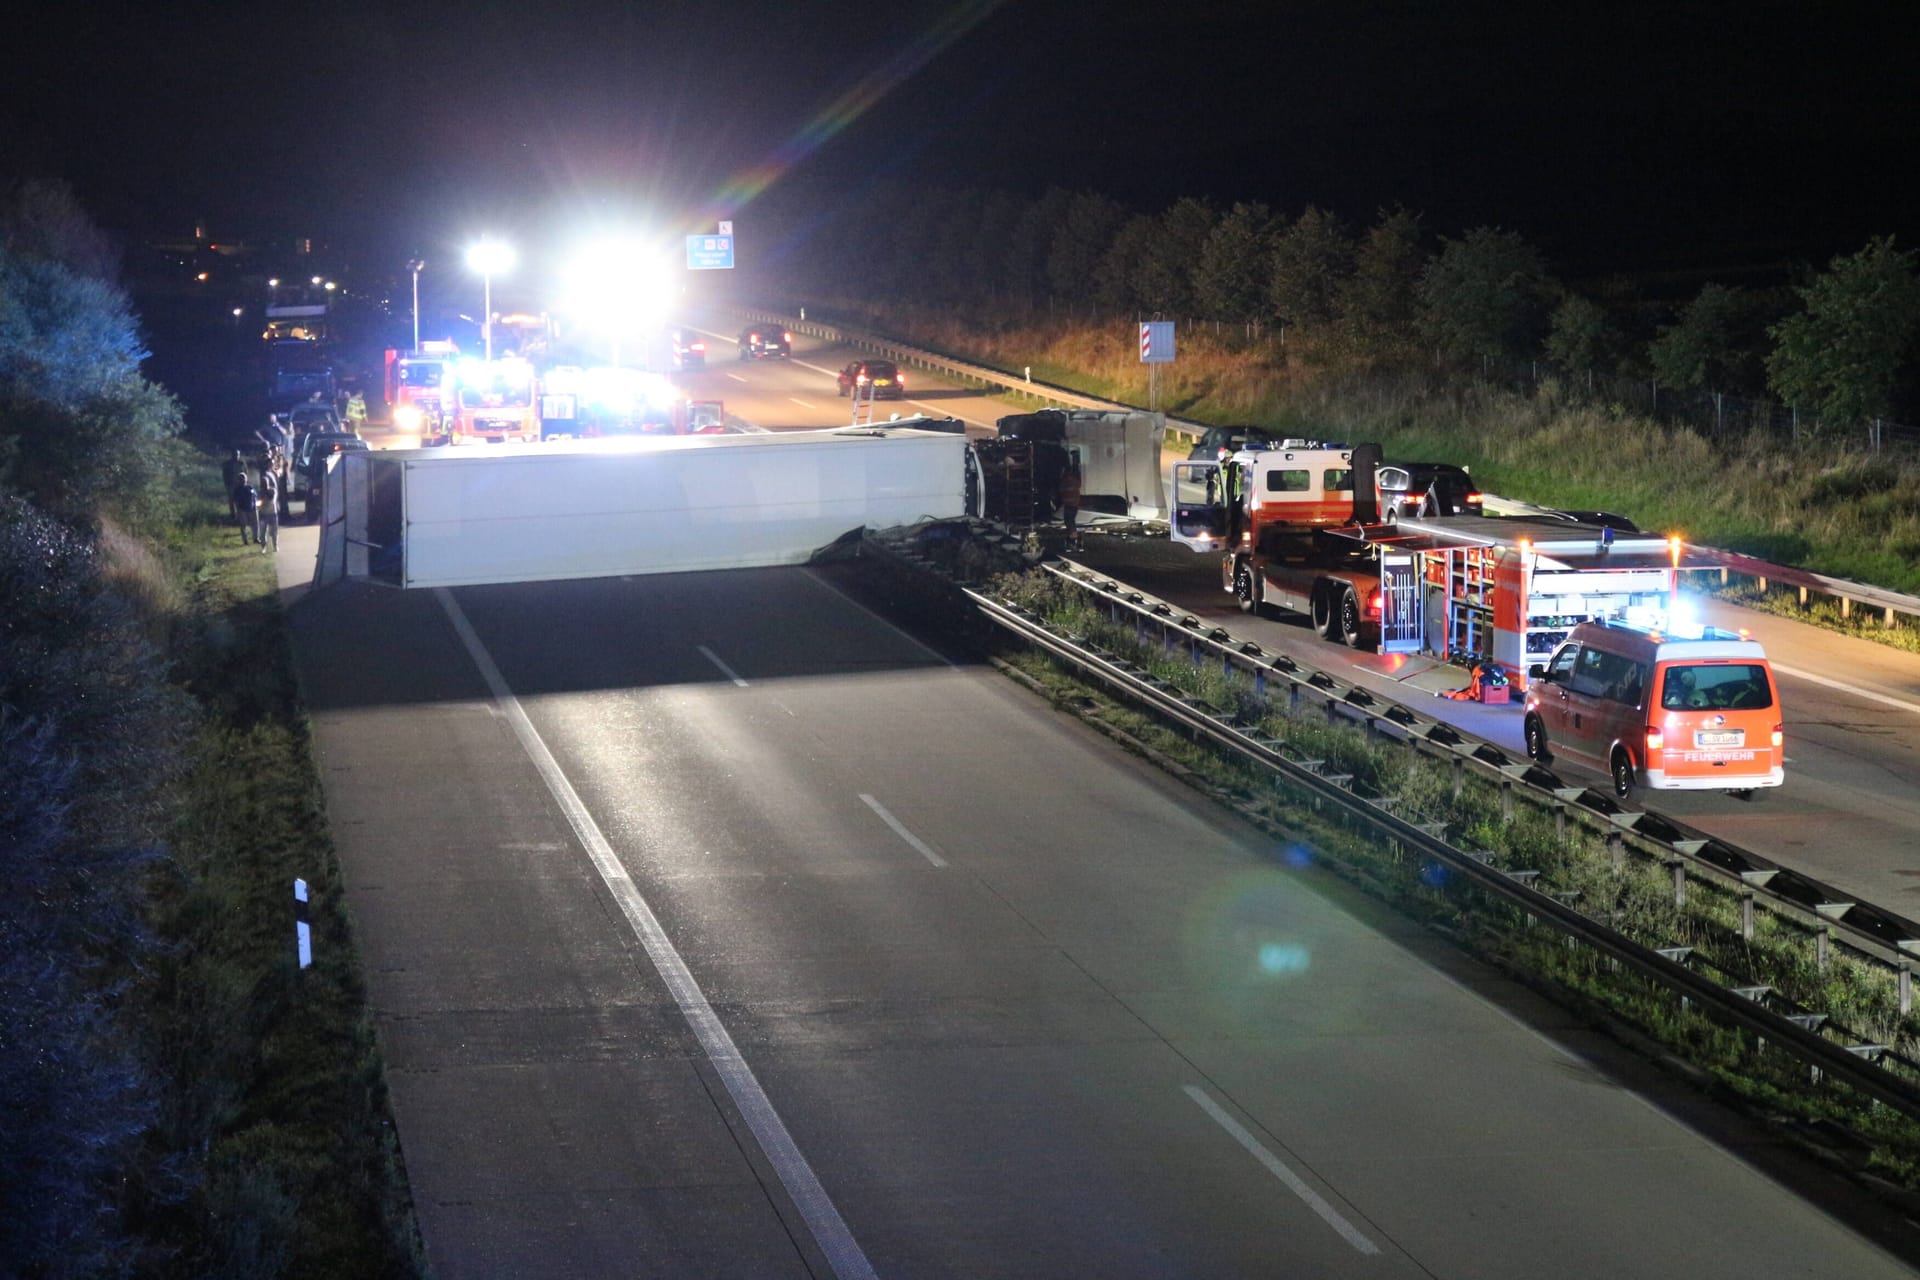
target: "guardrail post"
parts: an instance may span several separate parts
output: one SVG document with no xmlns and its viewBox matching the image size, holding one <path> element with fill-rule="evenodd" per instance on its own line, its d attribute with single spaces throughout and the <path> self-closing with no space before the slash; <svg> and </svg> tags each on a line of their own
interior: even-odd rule
<svg viewBox="0 0 1920 1280">
<path fill-rule="evenodd" d="M 1841 616 L 1843 620 L 1851 619 L 1852 601 L 1850 597 L 1844 596 L 1840 596 L 1840 606 Z"/>
<path fill-rule="evenodd" d="M 1564 839 L 1566 834 L 1566 809 L 1564 804 L 1555 804 L 1554 809 L 1555 835 L 1556 839 Z"/>
<path fill-rule="evenodd" d="M 1903 1017 L 1910 1014 L 1912 1007 L 1912 975 L 1910 962 L 1902 960 L 1898 974 L 1899 1010 Z"/>
<path fill-rule="evenodd" d="M 1742 889 L 1741 915 L 1741 935 L 1744 941 L 1752 942 L 1754 934 L 1754 893 L 1750 886 Z"/>
<path fill-rule="evenodd" d="M 1816 963 L 1817 971 L 1823 974 L 1829 969 L 1831 947 L 1831 926 L 1823 926 L 1816 935 Z"/>
<path fill-rule="evenodd" d="M 1511 822 L 1514 815 L 1514 790 L 1512 781 L 1508 779 L 1503 779 L 1501 786 L 1503 822 Z"/>
<path fill-rule="evenodd" d="M 1677 858 L 1670 861 L 1674 892 L 1674 902 L 1676 909 L 1683 908 L 1686 900 L 1686 875 L 1684 861 Z"/>
<path fill-rule="evenodd" d="M 1253 669 L 1254 689 L 1255 696 L 1263 700 L 1266 696 L 1266 679 L 1264 670 L 1257 666 Z"/>
<path fill-rule="evenodd" d="M 1452 759 L 1452 798 L 1458 801 L 1464 789 L 1465 763 L 1462 757 L 1455 755 Z"/>
<path fill-rule="evenodd" d="M 1809 590 L 1805 585 L 1798 588 L 1799 607 L 1803 610 L 1807 609 L 1809 605 Z"/>
<path fill-rule="evenodd" d="M 1626 849 L 1623 835 L 1617 828 L 1608 832 L 1606 838 L 1606 843 L 1611 859 L 1612 867 L 1616 873 L 1623 869 L 1626 861 Z"/>
</svg>

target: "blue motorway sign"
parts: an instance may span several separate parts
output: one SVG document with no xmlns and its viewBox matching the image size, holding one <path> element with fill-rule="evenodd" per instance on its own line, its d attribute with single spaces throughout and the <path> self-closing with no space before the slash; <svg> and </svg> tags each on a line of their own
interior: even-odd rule
<svg viewBox="0 0 1920 1280">
<path fill-rule="evenodd" d="M 686 237 L 687 265 L 689 269 L 731 269 L 734 265 L 733 237 L 729 235 L 691 235 Z"/>
</svg>

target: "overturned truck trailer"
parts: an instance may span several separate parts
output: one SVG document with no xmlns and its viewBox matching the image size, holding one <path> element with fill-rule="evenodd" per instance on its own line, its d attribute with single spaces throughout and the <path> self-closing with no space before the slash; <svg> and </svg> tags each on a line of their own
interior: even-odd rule
<svg viewBox="0 0 1920 1280">
<path fill-rule="evenodd" d="M 1165 421 L 1162 414 L 1130 410 L 1044 410 L 999 418 L 995 437 L 977 442 L 983 481 L 983 514 L 1017 524 L 1048 521 L 1058 507 L 1058 479 L 1070 462 L 1080 467 L 1082 510 L 1146 520 L 1164 520 L 1168 517 L 1160 460 Z"/>
<path fill-rule="evenodd" d="M 852 531 L 963 516 L 969 455 L 965 436 L 950 430 L 889 426 L 759 435 L 618 438 L 464 449 L 425 449 L 340 455 L 325 483 L 318 583 L 364 576 L 404 587 L 447 586 L 796 564 Z"/>
</svg>

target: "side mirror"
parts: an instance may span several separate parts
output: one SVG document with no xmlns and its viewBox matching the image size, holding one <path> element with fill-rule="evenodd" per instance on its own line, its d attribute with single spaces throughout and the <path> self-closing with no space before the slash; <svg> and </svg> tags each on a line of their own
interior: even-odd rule
<svg viewBox="0 0 1920 1280">
<path fill-rule="evenodd" d="M 1545 682 L 1551 682 L 1548 674 L 1547 667 L 1543 664 L 1531 664 L 1528 669 L 1529 679 Z"/>
</svg>

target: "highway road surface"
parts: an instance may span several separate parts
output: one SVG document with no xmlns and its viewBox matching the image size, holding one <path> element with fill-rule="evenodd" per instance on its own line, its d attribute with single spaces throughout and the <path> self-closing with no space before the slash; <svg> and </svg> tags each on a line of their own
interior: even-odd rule
<svg viewBox="0 0 1920 1280">
<path fill-rule="evenodd" d="M 476 1277 L 1605 1277 L 1906 1277 L 1915 1240 L 1851 1191 L 1512 985 L 1369 902 L 988 668 L 954 665 L 858 604 L 856 585 L 822 569 L 783 569 L 403 593 L 355 583 L 304 594 L 292 607 L 297 659 L 429 1262 L 442 1280 Z M 289 582 L 309 533 L 289 531 Z"/>
<path fill-rule="evenodd" d="M 1717 625 L 1750 629 L 1767 647 L 1781 687 L 1788 746 L 1787 785 L 1749 802 L 1718 793 L 1641 794 L 1637 802 L 1913 919 L 1920 915 L 1920 656 L 1846 637 L 1787 619 L 1702 600 L 1702 613 Z M 1440 703 L 1433 690 L 1458 683 L 1447 668 L 1429 676 L 1429 660 L 1359 654 L 1314 636 L 1302 623 L 1246 619 L 1219 585 L 1216 559 L 1167 544 L 1089 538 L 1081 561 L 1262 645 L 1404 700 L 1416 700 L 1424 713 L 1451 720 L 1520 757 L 1523 753 L 1520 707 L 1488 708 Z M 726 343 L 713 342 L 714 364 L 691 377 L 711 395 L 726 395 L 730 411 L 776 429 L 838 425 L 848 420 L 848 402 L 837 397 L 831 373 L 856 353 L 797 334 L 793 362 L 733 363 Z M 919 410 L 964 417 L 974 430 L 1015 408 L 911 369 Z M 1556 763 L 1568 781 L 1604 788 L 1607 780 L 1598 772 Z M 722 320 L 708 318 L 712 333 L 720 334 Z"/>
</svg>

